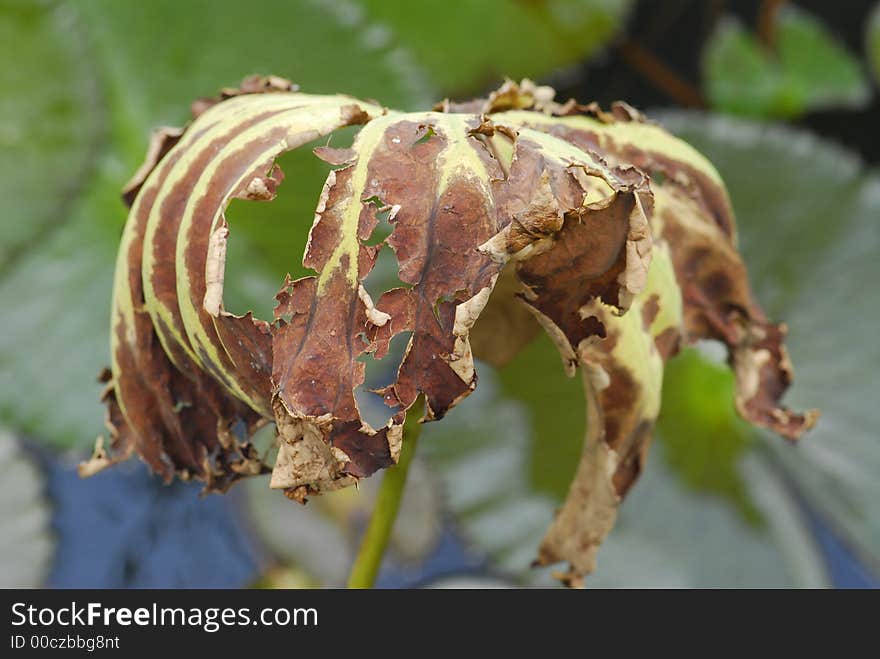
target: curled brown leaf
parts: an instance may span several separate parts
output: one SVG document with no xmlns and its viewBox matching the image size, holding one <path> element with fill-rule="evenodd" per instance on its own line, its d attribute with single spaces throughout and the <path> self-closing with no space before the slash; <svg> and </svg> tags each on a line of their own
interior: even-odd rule
<svg viewBox="0 0 880 659">
<path fill-rule="evenodd" d="M 592 569 L 597 548 L 614 523 L 618 506 L 644 465 L 659 407 L 663 366 L 682 343 L 710 337 L 726 343 L 737 378 L 737 409 L 752 422 L 795 438 L 813 423 L 815 415 L 790 412 L 778 403 L 792 379 L 781 326 L 770 323 L 754 300 L 736 244 L 733 214 L 721 178 L 703 157 L 623 103 L 606 113 L 593 104 L 555 103 L 553 89 L 509 81 L 487 98 L 461 104 L 444 102 L 433 112 L 400 113 L 345 96 L 307 96 L 283 79 L 250 77 L 238 88 L 193 105 L 194 120 L 184 131 L 161 131 L 125 194 L 132 207 L 120 247 L 113 301 L 112 363 L 105 392 L 111 438 L 81 470 L 86 476 L 135 452 L 163 477 L 196 478 L 221 491 L 242 477 L 272 471 L 270 484 L 297 501 L 355 483 L 398 460 L 404 419 L 417 397 L 425 396 L 425 421 L 440 419 L 476 388 L 474 352 L 501 366 L 543 328 L 558 346 L 567 374 L 582 370 L 589 423 L 583 456 L 567 499 L 539 549 L 539 564 L 569 562 L 563 581 L 575 586 Z M 226 248 L 234 230 L 223 213 L 232 198 L 271 201 L 284 178 L 275 157 L 344 126 L 362 126 L 350 148 L 319 147 L 314 154 L 330 164 L 302 261 L 315 274 L 281 284 L 272 320 L 232 315 L 223 308 Z M 364 419 L 354 393 L 365 383 L 365 359 L 385 359 L 398 335 L 408 342 L 391 381 L 376 392 L 389 408 L 386 424 L 374 428 Z M 383 250 L 393 251 L 400 285 L 372 297 L 365 283 Z M 249 442 L 254 429 L 274 421 L 280 447 L 273 465 L 265 463 Z M 381 213 L 392 228 L 389 236 L 374 240 Z"/>
</svg>

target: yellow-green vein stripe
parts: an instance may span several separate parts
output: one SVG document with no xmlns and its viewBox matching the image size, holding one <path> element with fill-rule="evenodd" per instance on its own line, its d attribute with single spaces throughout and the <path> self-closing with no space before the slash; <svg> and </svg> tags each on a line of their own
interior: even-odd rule
<svg viewBox="0 0 880 659">
<path fill-rule="evenodd" d="M 387 115 L 372 121 L 362 128 L 355 139 L 353 147 L 358 156 L 357 162 L 353 166 L 351 177 L 352 192 L 342 213 L 339 241 L 318 276 L 317 294 L 321 295 L 335 272 L 340 266 L 344 255 L 348 255 L 348 270 L 346 274 L 349 284 L 355 289 L 358 283 L 358 258 L 359 248 L 358 233 L 359 219 L 362 208 L 363 192 L 367 184 L 367 175 L 370 162 L 369 156 L 378 146 L 389 125 L 400 120 L 393 115 Z"/>
<path fill-rule="evenodd" d="M 223 135 L 231 132 L 241 123 L 245 122 L 262 113 L 316 103 L 324 98 L 292 93 L 279 94 L 249 95 L 237 97 L 213 107 L 195 122 L 188 133 L 202 128 L 200 120 L 216 109 L 211 118 L 214 124 L 199 135 L 198 139 L 178 146 L 185 151 L 166 176 L 152 206 L 145 233 L 142 267 L 145 307 L 151 318 L 162 345 L 169 358 L 174 359 L 173 343 L 177 345 L 197 364 L 201 364 L 201 360 L 192 348 L 187 337 L 180 333 L 174 318 L 174 309 L 170 309 L 157 298 L 152 280 L 156 262 L 153 244 L 162 219 L 161 208 L 176 182 L 186 175 L 196 159 L 202 155 L 202 149 Z"/>
<path fill-rule="evenodd" d="M 187 237 L 191 228 L 196 204 L 207 192 L 208 184 L 230 155 L 244 148 L 267 132 L 286 125 L 288 134 L 286 138 L 257 153 L 252 154 L 251 161 L 258 164 L 314 138 L 313 132 L 323 136 L 343 124 L 341 112 L 342 108 L 356 102 L 346 97 L 326 97 L 327 105 L 302 106 L 286 111 L 248 129 L 229 142 L 205 168 L 195 185 L 184 210 L 178 236 L 176 257 L 178 302 L 185 329 L 192 346 L 204 350 L 213 366 L 229 377 L 233 394 L 257 410 L 260 406 L 243 391 L 234 374 L 225 368 L 219 352 L 199 320 L 199 314 L 204 312 L 193 304 L 190 295 L 191 281 L 186 267 Z M 252 172 L 247 172 L 231 185 L 226 195 L 219 202 L 210 231 L 214 230 L 232 193 Z M 381 110 L 375 106 L 359 103 L 360 108 L 377 115 Z M 226 357 L 232 360 L 224 346 Z M 302 138 L 302 142 L 297 143 L 296 137 Z"/>
</svg>

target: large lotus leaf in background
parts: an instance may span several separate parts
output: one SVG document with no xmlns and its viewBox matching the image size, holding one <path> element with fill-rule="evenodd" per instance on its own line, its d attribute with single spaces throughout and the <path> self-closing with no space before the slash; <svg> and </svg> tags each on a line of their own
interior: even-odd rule
<svg viewBox="0 0 880 659">
<path fill-rule="evenodd" d="M 45 491 L 45 478 L 18 441 L 7 429 L 0 427 L 0 514 L 3 524 L 3 532 L 0 536 L 0 588 L 29 588 L 41 586 L 47 575 L 55 543 L 51 526 L 52 512 Z"/>
<path fill-rule="evenodd" d="M 820 406 L 824 414 L 817 427 L 792 447 L 745 429 L 734 413 L 731 378 L 713 363 L 712 351 L 688 351 L 670 362 L 665 378 L 657 451 L 649 458 L 647 473 L 622 505 L 619 525 L 599 554 L 595 585 L 645 584 L 718 586 L 823 585 L 828 578 L 798 502 L 807 501 L 870 561 L 880 553 L 880 521 L 875 504 L 880 494 L 874 475 L 880 467 L 876 397 L 879 350 L 874 339 L 878 310 L 864 293 L 880 276 L 876 254 L 880 246 L 880 178 L 864 170 L 853 154 L 800 131 L 692 113 L 666 113 L 660 121 L 709 156 L 728 185 L 739 222 L 741 245 L 755 289 L 771 317 L 787 321 L 792 361 L 798 365 L 789 401 L 793 406 Z M 540 540 L 543 519 L 557 505 L 571 471 L 584 409 L 576 401 L 578 382 L 565 380 L 556 363 L 528 357 L 553 348 L 536 344 L 506 368 L 523 369 L 518 375 L 482 366 L 479 398 L 462 405 L 441 426 L 426 428 L 422 446 L 445 476 L 449 505 L 460 514 L 466 536 L 511 569 L 521 566 Z M 547 396 L 529 397 L 510 385 L 522 377 Z M 547 397 L 560 401 L 558 424 L 547 411 Z"/>
<path fill-rule="evenodd" d="M 4 273 L 24 250 L 38 246 L 40 238 L 64 221 L 70 206 L 92 172 L 90 166 L 102 135 L 103 114 L 97 95 L 98 85 L 90 75 L 87 50 L 82 39 L 81 27 L 69 11 L 47 12 L 39 3 L 3 2 L 0 6 L 3 16 L 0 27 L 0 84 L 4 92 L 0 98 L 0 178 L 4 191 L 4 216 L 0 230 L 0 274 Z M 47 186 L 53 188 L 53 194 L 46 194 Z"/>
<path fill-rule="evenodd" d="M 859 60 L 834 38 L 817 18 L 802 10 L 790 6 L 782 9 L 777 16 L 775 43 L 772 49 L 762 43 L 739 22 L 731 18 L 723 19 L 709 40 L 703 56 L 703 69 L 706 93 L 713 107 L 734 114 L 755 117 L 796 117 L 808 111 L 839 107 L 861 107 L 867 102 L 870 90 Z"/>
<path fill-rule="evenodd" d="M 423 0 L 417 3 L 406 0 L 322 0 L 322 4 L 333 5 L 340 14 L 354 16 L 368 15 L 378 20 L 364 38 L 383 39 L 390 33 L 396 34 L 403 45 L 416 55 L 442 93 L 459 96 L 494 87 L 499 79 L 546 76 L 560 67 L 583 61 L 615 35 L 633 4 L 631 0 L 545 0 L 538 2 L 515 0 L 488 2 L 484 0 L 459 0 L 453 3 L 443 0 Z"/>
<path fill-rule="evenodd" d="M 103 429 L 96 374 L 106 363 L 110 291 L 116 248 L 126 213 L 118 192 L 139 163 L 151 129 L 165 123 L 182 123 L 189 114 L 185 100 L 238 81 L 242 74 L 265 67 L 289 71 L 312 90 L 348 89 L 403 104 L 423 102 L 427 94 L 418 71 L 382 67 L 380 50 L 357 38 L 359 27 L 341 23 L 334 12 L 316 3 L 262 2 L 259 16 L 273 16 L 272 22 L 256 21 L 251 7 L 237 3 L 123 3 L 95 0 L 81 3 L 0 4 L 3 29 L 12 32 L 2 47 L 15 46 L 16 52 L 0 61 L 4 81 L 16 82 L 23 59 L 59 64 L 46 69 L 65 72 L 61 80 L 32 81 L 3 100 L 2 138 L 30 159 L 8 163 L 3 149 L 3 171 L 21 169 L 0 179 L 0 193 L 8 201 L 0 225 L 3 245 L 28 242 L 9 267 L 0 272 L 0 304 L 14 312 L 0 337 L 0 420 L 57 446 L 88 447 Z M 325 170 L 318 159 L 308 156 L 283 163 L 289 175 L 277 202 L 245 209 L 233 209 L 235 252 L 230 266 L 232 275 L 243 272 L 238 289 L 230 291 L 243 305 L 255 295 L 275 290 L 284 272 L 299 261 L 278 250 L 277 245 L 304 244 Z M 93 145 L 96 120 L 107 126 L 102 150 Z M 38 101 L 47 89 L 57 98 L 44 107 Z M 413 67 L 405 56 L 400 66 Z M 238 268 L 246 259 L 255 265 Z"/>
<path fill-rule="evenodd" d="M 697 493 L 717 494 L 736 507 L 746 521 L 759 526 L 764 521 L 751 496 L 738 464 L 755 437 L 752 428 L 736 414 L 732 403 L 735 393 L 734 378 L 727 365 L 721 362 L 725 351 L 719 343 L 714 351 L 687 349 L 669 363 L 665 373 L 662 406 L 662 417 L 658 426 L 658 433 L 662 434 L 665 460 L 685 485 Z M 706 357 L 716 354 L 719 364 Z"/>
<path fill-rule="evenodd" d="M 880 175 L 865 171 L 855 155 L 803 132 L 714 119 L 696 121 L 693 116 L 666 117 L 667 124 L 710 156 L 728 182 L 740 219 L 742 246 L 755 286 L 767 302 L 768 313 L 786 320 L 791 329 L 788 342 L 791 358 L 798 365 L 789 399 L 794 406 L 809 401 L 823 409 L 821 423 L 796 447 L 770 446 L 779 464 L 798 486 L 798 491 L 869 563 L 875 574 L 880 573 L 880 485 L 875 477 L 880 469 L 880 410 L 877 405 L 879 350 L 876 334 L 880 311 L 871 289 L 880 277 Z"/>
<path fill-rule="evenodd" d="M 0 394 L 2 421 L 26 433 L 59 446 L 88 447 L 103 430 L 103 412 L 97 397 L 99 391 L 96 375 L 106 360 L 106 344 L 109 325 L 105 299 L 109 294 L 120 218 L 113 214 L 119 200 L 112 187 L 117 181 L 112 172 L 113 163 L 103 161 L 101 174 L 91 181 L 88 193 L 74 204 L 64 221 L 49 235 L 42 238 L 38 248 L 30 249 L 0 280 L 0 303 L 14 310 L 0 335 Z"/>
</svg>

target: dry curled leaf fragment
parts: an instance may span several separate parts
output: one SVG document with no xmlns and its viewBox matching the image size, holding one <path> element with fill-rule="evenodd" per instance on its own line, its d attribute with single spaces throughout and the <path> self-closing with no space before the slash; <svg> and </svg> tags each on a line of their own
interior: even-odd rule
<svg viewBox="0 0 880 659">
<path fill-rule="evenodd" d="M 815 415 L 793 413 L 777 403 L 792 379 L 782 340 L 785 327 L 769 323 L 752 296 L 736 246 L 733 214 L 720 176 L 703 157 L 623 103 L 606 113 L 594 105 L 557 104 L 550 88 L 508 81 L 487 99 L 461 104 L 445 102 L 431 112 L 401 113 L 349 97 L 305 95 L 284 79 L 250 77 L 237 89 L 193 105 L 194 120 L 182 131 L 162 130 L 152 142 L 145 164 L 125 190 L 131 207 L 119 251 L 113 301 L 110 371 L 104 377 L 110 438 L 80 470 L 86 476 L 135 453 L 164 477 L 195 478 L 220 491 L 242 477 L 271 472 L 270 485 L 297 500 L 350 485 L 398 461 L 405 416 L 420 394 L 426 398 L 425 421 L 440 419 L 475 389 L 474 354 L 500 366 L 543 328 L 556 343 L 569 376 L 581 370 L 589 420 L 583 455 L 569 494 L 539 550 L 538 564 L 569 563 L 561 580 L 576 586 L 592 568 L 597 548 L 614 523 L 617 507 L 641 471 L 659 409 L 663 366 L 682 343 L 710 337 L 726 342 L 738 381 L 737 408 L 748 420 L 794 438 L 811 425 Z M 233 198 L 272 201 L 284 178 L 275 158 L 345 126 L 361 126 L 350 148 L 318 147 L 314 154 L 332 166 L 319 197 L 302 263 L 315 274 L 281 283 L 273 319 L 226 312 L 223 297 L 227 243 L 235 236 L 223 213 Z M 365 383 L 365 360 L 392 358 L 391 342 L 400 335 L 407 343 L 392 380 L 376 392 L 388 408 L 387 423 L 375 428 L 363 417 L 354 393 Z M 393 252 L 400 285 L 371 296 L 366 281 L 383 249 Z M 279 451 L 272 465 L 256 454 L 249 436 L 268 421 L 276 423 Z M 380 215 L 391 225 L 391 234 L 375 242 Z"/>
</svg>

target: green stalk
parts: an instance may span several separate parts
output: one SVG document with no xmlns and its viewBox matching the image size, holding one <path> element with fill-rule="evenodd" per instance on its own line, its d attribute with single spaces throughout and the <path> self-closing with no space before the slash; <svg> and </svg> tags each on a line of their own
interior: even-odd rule
<svg viewBox="0 0 880 659">
<path fill-rule="evenodd" d="M 363 537 L 360 549 L 350 572 L 347 588 L 356 589 L 373 588 L 398 512 L 410 465 L 412 461 L 421 429 L 421 424 L 417 422 L 423 414 L 424 404 L 424 397 L 420 395 L 408 412 L 404 423 L 401 450 L 398 463 L 386 470 L 383 478 L 369 525 Z"/>
</svg>

